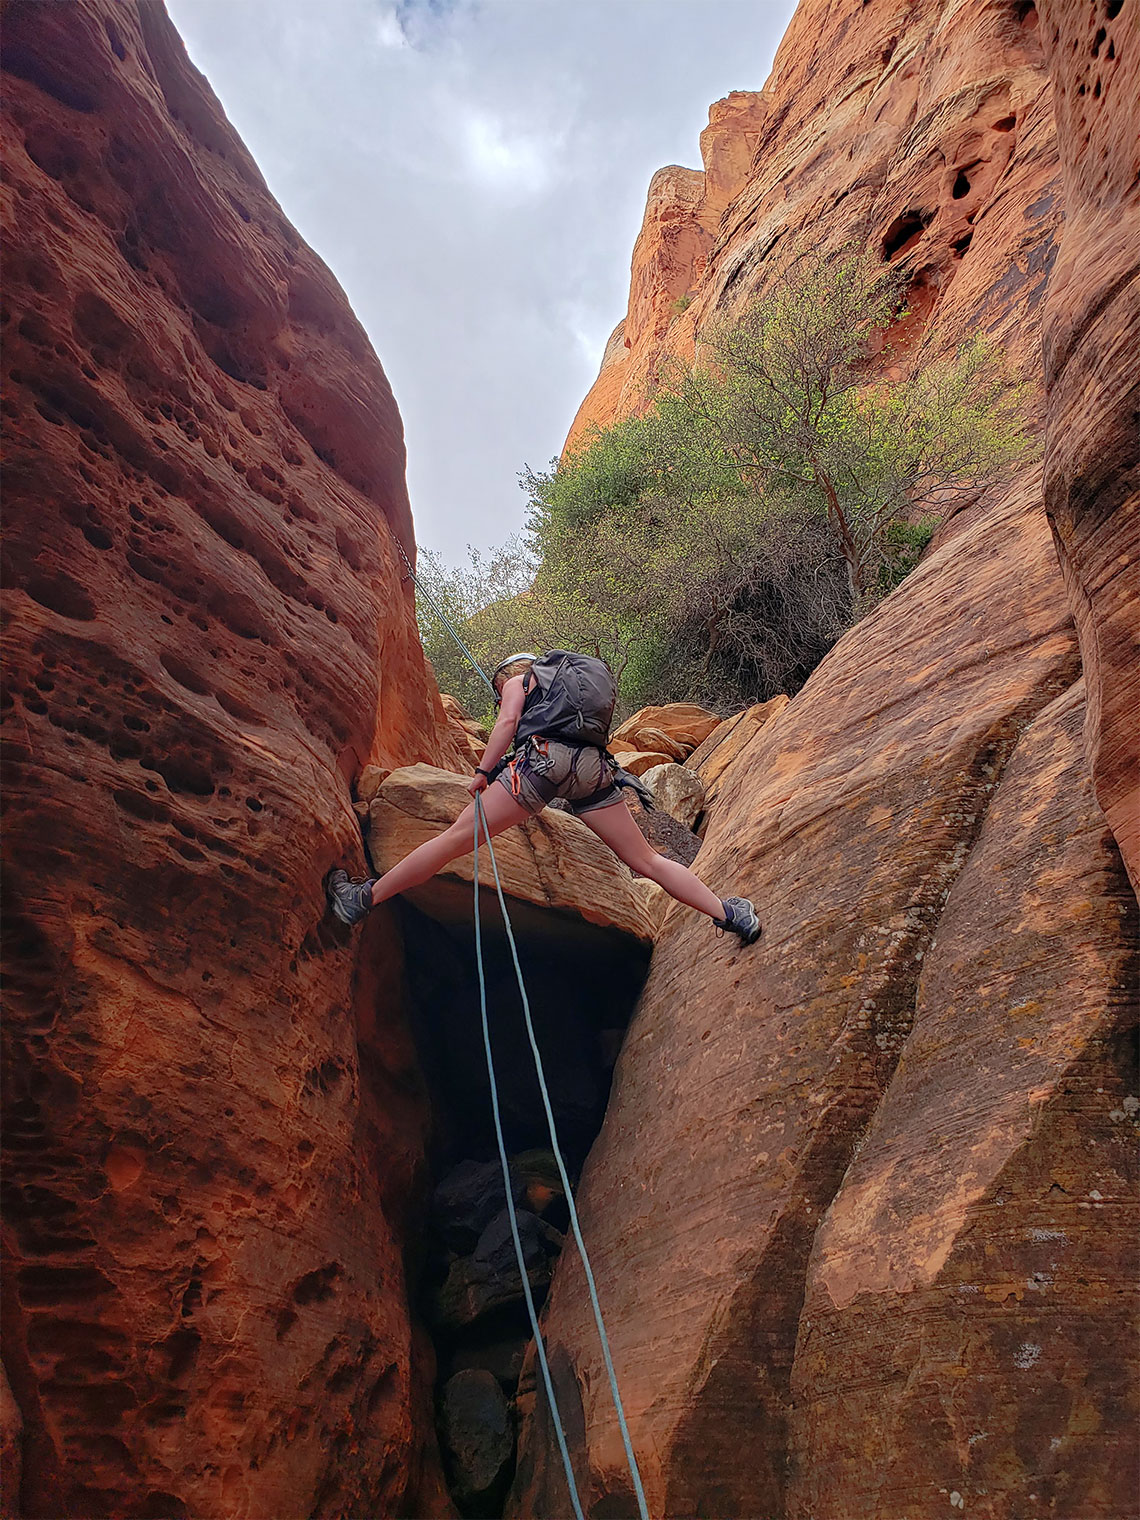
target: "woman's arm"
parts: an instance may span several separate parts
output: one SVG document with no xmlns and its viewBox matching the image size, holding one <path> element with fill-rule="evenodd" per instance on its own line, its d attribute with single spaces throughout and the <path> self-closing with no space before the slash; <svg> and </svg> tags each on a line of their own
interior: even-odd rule
<svg viewBox="0 0 1140 1520">
<path fill-rule="evenodd" d="M 515 676 L 506 681 L 503 687 L 498 717 L 492 730 L 479 767 L 480 771 L 490 771 L 506 753 L 514 738 L 525 700 L 524 677 Z M 468 788 L 473 795 L 482 790 L 487 784 L 486 778 L 477 772 Z"/>
</svg>

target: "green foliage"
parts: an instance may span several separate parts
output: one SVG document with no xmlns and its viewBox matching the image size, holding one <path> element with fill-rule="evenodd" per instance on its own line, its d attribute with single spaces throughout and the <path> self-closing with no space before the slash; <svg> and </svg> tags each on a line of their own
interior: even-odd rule
<svg viewBox="0 0 1140 1520">
<path fill-rule="evenodd" d="M 788 265 L 735 319 L 710 326 L 700 334 L 698 363 L 669 370 L 644 414 L 591 432 L 573 453 L 521 478 L 530 500 L 526 536 L 442 579 L 476 651 L 491 665 L 509 648 L 569 647 L 603 655 L 616 672 L 626 708 L 651 699 L 692 698 L 722 710 L 800 686 L 840 633 L 909 574 L 945 511 L 1003 477 L 1030 449 L 1021 421 L 1024 387 L 1011 383 L 991 345 L 975 337 L 953 354 L 919 366 L 900 365 L 882 342 L 903 310 L 904 273 L 850 250 L 826 257 L 800 245 Z M 466 701 L 461 673 L 433 630 L 425 638 L 442 683 Z"/>
<path fill-rule="evenodd" d="M 878 589 L 882 594 L 892 590 L 914 569 L 938 527 L 939 519 L 935 517 L 925 517 L 915 524 L 897 519 L 889 524 L 884 536 L 884 552 L 878 568 Z"/>
<path fill-rule="evenodd" d="M 692 303 L 693 298 L 691 294 L 687 293 L 679 297 L 670 304 L 670 311 L 675 315 L 681 315 Z"/>
</svg>

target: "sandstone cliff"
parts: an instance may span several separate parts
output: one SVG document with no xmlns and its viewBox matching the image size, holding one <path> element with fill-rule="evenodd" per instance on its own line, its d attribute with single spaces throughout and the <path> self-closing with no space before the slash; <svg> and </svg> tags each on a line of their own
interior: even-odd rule
<svg viewBox="0 0 1140 1520">
<path fill-rule="evenodd" d="M 381 368 L 333 278 L 291 228 L 153 0 L 85 0 L 4 7 L 5 718 L 5 1181 L 3 1358 L 24 1428 L 22 1503 L 28 1516 L 441 1512 L 436 1480 L 419 1481 L 432 1426 L 415 1367 L 402 1259 L 408 1198 L 421 1158 L 426 1106 L 402 1011 L 398 941 L 391 921 L 372 924 L 360 973 L 347 934 L 328 927 L 320 880 L 335 859 L 362 859 L 348 785 L 363 763 L 459 762 L 422 655 L 392 535 L 412 546 L 400 419 Z"/>
<path fill-rule="evenodd" d="M 831 653 L 803 690 L 708 736 L 702 876 L 761 902 L 766 937 L 746 952 L 670 908 L 580 1196 L 583 1218 L 654 1515 L 898 1520 L 950 1515 L 1116 1520 L 1135 1511 L 1130 1457 L 1136 1382 L 1123 1371 L 1123 1330 L 1134 1310 L 1137 911 L 1117 845 L 1133 860 L 1135 501 L 1136 0 L 994 1 L 803 0 L 767 85 L 714 106 L 698 170 L 655 177 L 624 318 L 574 432 L 641 404 L 664 355 L 691 352 L 703 321 L 749 297 L 799 227 L 869 246 L 912 267 L 910 343 L 938 351 L 981 325 L 1032 378 L 1047 431 L 1044 465 L 953 518 L 910 580 Z M 470 733 L 444 716 L 421 653 L 392 535 L 411 547 L 399 417 L 379 365 L 330 275 L 290 228 L 154 0 L 4 7 L 6 859 L 3 1352 L 4 1515 L 300 1517 L 449 1514 L 432 1429 L 433 1350 L 409 1307 L 430 1248 L 422 1224 L 431 1167 L 463 1171 L 487 1114 L 469 946 L 452 931 L 466 899 L 463 866 L 351 939 L 325 915 L 319 877 L 333 860 L 361 857 L 353 784 L 379 859 L 453 810 L 456 783 L 421 765 L 467 768 Z M 590 1147 L 647 949 L 646 905 L 557 819 L 507 849 L 523 946 L 575 1163 Z M 452 1471 L 465 1436 L 458 1392 L 489 1383 L 500 1423 L 522 1359 L 516 1282 L 479 1256 L 506 1199 L 486 1194 L 470 1238 L 429 1261 Z M 591 1515 L 634 1513 L 577 1261 L 559 1266 L 548 1314 L 552 1361 Z M 505 945 L 487 947 L 516 1150 L 543 1143 Z M 513 1514 L 569 1513 L 545 1412 L 526 1421 Z M 507 1429 L 485 1481 L 466 1471 L 467 1493 L 498 1494 L 510 1473 Z M 536 1226 L 550 1194 L 523 1177 Z"/>
<path fill-rule="evenodd" d="M 1135 1378 L 1114 1327 L 1134 1316 L 1137 910 L 1119 850 L 1135 851 L 1136 512 L 1136 36 L 1134 3 L 1032 5 L 803 2 L 746 120 L 756 151 L 739 157 L 713 242 L 701 241 L 702 175 L 673 169 L 655 183 L 634 258 L 629 312 L 570 436 L 643 405 L 663 356 L 690 353 L 702 322 L 747 300 L 804 226 L 832 245 L 854 238 L 911 268 L 906 344 L 935 353 L 982 329 L 1036 385 L 1037 413 L 1049 422 L 1045 488 L 1066 568 L 1062 576 L 1037 466 L 946 523 L 918 571 L 833 651 L 794 700 L 734 757 L 695 867 L 713 886 L 754 896 L 767 921 L 756 950 L 726 948 L 678 909 L 667 914 L 579 1200 L 652 1514 L 886 1520 L 954 1514 L 1111 1520 L 1134 1513 Z M 569 1255 L 557 1271 L 547 1322 L 560 1399 L 581 1439 L 577 1471 L 592 1514 L 634 1513 L 581 1271 Z M 559 1513 L 566 1488 L 541 1400 L 525 1435 L 511 1514 Z M 1043 384 L 1041 315 L 1047 288 L 1048 393 Z"/>
</svg>

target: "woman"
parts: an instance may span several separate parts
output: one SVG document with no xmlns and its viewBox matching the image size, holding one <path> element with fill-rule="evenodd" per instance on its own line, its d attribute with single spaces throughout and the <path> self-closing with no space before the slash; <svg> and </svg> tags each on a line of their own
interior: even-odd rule
<svg viewBox="0 0 1140 1520">
<path fill-rule="evenodd" d="M 505 770 L 500 767 L 527 709 L 542 697 L 538 684 L 526 681 L 537 656 L 528 654 L 509 656 L 492 675 L 500 712 L 468 790 L 473 798 L 483 793 L 483 814 L 492 837 L 538 812 L 557 795 L 633 871 L 660 884 L 673 898 L 708 915 L 717 927 L 736 934 L 748 945 L 760 935 L 760 922 L 750 901 L 734 897 L 721 900 L 686 867 L 659 854 L 645 840 L 625 804 L 616 779 L 618 766 L 608 752 L 592 744 L 577 744 L 532 733 Z M 357 924 L 370 910 L 399 893 L 426 882 L 450 861 L 473 850 L 474 801 L 446 831 L 415 849 L 381 878 L 353 882 L 342 868 L 330 872 L 325 886 L 333 912 L 344 924 Z"/>
</svg>

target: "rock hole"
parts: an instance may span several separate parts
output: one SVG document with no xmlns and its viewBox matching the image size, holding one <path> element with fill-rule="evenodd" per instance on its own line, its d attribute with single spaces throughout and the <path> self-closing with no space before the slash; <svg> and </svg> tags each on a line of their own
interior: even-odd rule
<svg viewBox="0 0 1140 1520">
<path fill-rule="evenodd" d="M 1106 19 L 1110 21 L 1115 19 L 1119 14 L 1124 0 L 1110 0 L 1106 7 Z"/>
<path fill-rule="evenodd" d="M 952 198 L 956 200 L 965 198 L 969 193 L 971 187 L 969 178 L 965 170 L 959 170 L 952 188 Z"/>
<path fill-rule="evenodd" d="M 37 32 L 42 24 L 35 5 L 18 11 L 14 7 L 6 14 L 3 45 L 3 69 L 31 83 L 67 107 L 86 114 L 94 112 L 99 105 L 93 93 L 71 77 L 63 60 L 58 60 L 44 46 Z"/>
<path fill-rule="evenodd" d="M 92 1300 L 112 1292 L 112 1285 L 102 1272 L 91 1266 L 52 1266 L 43 1265 L 23 1268 L 18 1275 L 18 1291 L 21 1302 L 28 1305 L 90 1304 Z"/>
<path fill-rule="evenodd" d="M 169 1357 L 168 1378 L 173 1382 L 178 1382 L 192 1370 L 201 1345 L 201 1335 L 191 1327 L 184 1327 L 172 1333 L 166 1340 L 165 1347 Z"/>
<path fill-rule="evenodd" d="M 107 18 L 104 23 L 106 34 L 113 53 L 122 62 L 126 57 L 126 48 L 122 41 L 117 29 L 111 19 Z"/>
<path fill-rule="evenodd" d="M 1009 132 L 1014 128 L 1016 121 L 1016 117 L 1012 114 L 1001 119 L 993 124 L 993 130 L 1000 132 Z"/>
<path fill-rule="evenodd" d="M 89 593 L 75 579 L 63 572 L 33 572 L 23 588 L 30 597 L 41 606 L 76 621 L 93 621 L 97 614 L 95 603 Z"/>
<path fill-rule="evenodd" d="M 926 229 L 934 219 L 936 213 L 931 210 L 910 209 L 904 212 L 891 223 L 884 234 L 882 244 L 882 259 L 888 261 L 906 251 L 919 241 Z"/>
<path fill-rule="evenodd" d="M 1091 51 L 1091 56 L 1095 58 L 1099 56 L 1099 50 L 1107 35 L 1106 28 L 1102 26 L 1097 31 L 1095 35 Z"/>
<path fill-rule="evenodd" d="M 192 755 L 165 755 L 152 766 L 163 779 L 171 792 L 205 797 L 213 795 L 215 789 L 213 780 L 203 761 Z"/>
<path fill-rule="evenodd" d="M 326 1301 L 334 1295 L 336 1282 L 342 1271 L 341 1265 L 335 1261 L 302 1276 L 295 1285 L 291 1295 L 294 1302 L 302 1306 Z"/>
<path fill-rule="evenodd" d="M 168 652 L 160 654 L 160 664 L 179 685 L 196 694 L 205 696 L 210 694 L 210 686 L 199 674 L 178 655 Z"/>
</svg>

